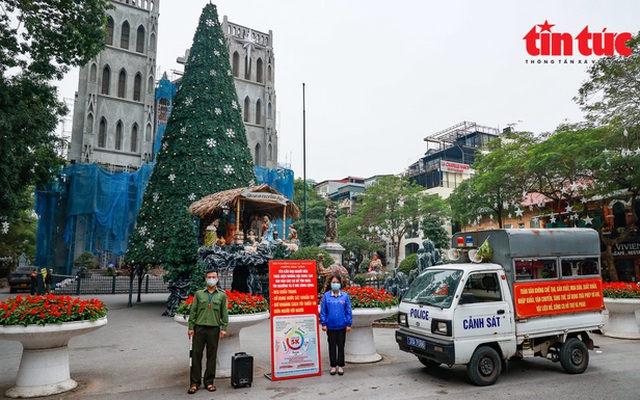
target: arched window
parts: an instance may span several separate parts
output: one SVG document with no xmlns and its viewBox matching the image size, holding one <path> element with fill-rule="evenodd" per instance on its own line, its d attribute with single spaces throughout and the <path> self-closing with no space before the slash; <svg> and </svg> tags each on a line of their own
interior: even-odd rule
<svg viewBox="0 0 640 400">
<path fill-rule="evenodd" d="M 122 148 L 122 134 L 123 126 L 121 121 L 118 121 L 117 126 L 116 124 L 115 143 L 115 149 L 117 150 L 121 150 Z"/>
<path fill-rule="evenodd" d="M 101 94 L 108 95 L 110 94 L 110 66 L 106 65 L 103 70 L 102 77 L 102 81 Z"/>
<path fill-rule="evenodd" d="M 249 80 L 251 79 L 251 60 L 250 58 L 245 56 L 245 66 L 244 79 Z"/>
<path fill-rule="evenodd" d="M 98 141 L 98 147 L 104 148 L 106 145 L 106 137 L 107 123 L 104 117 L 100 120 L 99 130 Z"/>
<path fill-rule="evenodd" d="M 263 83 L 264 82 L 263 77 L 263 62 L 261 58 L 258 58 L 257 62 L 256 63 L 256 78 L 257 82 Z"/>
<path fill-rule="evenodd" d="M 145 31 L 144 26 L 140 25 L 137 30 L 136 43 L 136 52 L 143 53 L 144 51 L 145 35 Z"/>
<path fill-rule="evenodd" d="M 107 30 L 107 34 L 106 39 L 105 41 L 107 45 L 113 45 L 114 25 L 114 21 L 113 19 L 110 15 L 107 19 L 107 27 L 106 25 Z"/>
<path fill-rule="evenodd" d="M 256 107 L 255 122 L 257 125 L 261 124 L 262 114 L 262 104 L 260 100 L 258 99 L 256 103 Z"/>
<path fill-rule="evenodd" d="M 138 134 L 138 126 L 135 122 L 132 127 L 131 138 L 131 144 L 130 149 L 132 153 L 133 153 L 137 152 Z"/>
<path fill-rule="evenodd" d="M 145 132 L 145 141 L 149 142 L 150 140 L 151 142 L 151 136 L 152 132 L 151 128 L 151 124 L 147 124 Z"/>
<path fill-rule="evenodd" d="M 122 68 L 119 74 L 117 96 L 121 98 L 124 98 L 126 93 L 126 71 Z"/>
<path fill-rule="evenodd" d="M 272 106 L 271 102 L 268 103 L 267 112 L 267 118 L 272 118 Z"/>
<path fill-rule="evenodd" d="M 232 62 L 232 72 L 234 77 L 238 77 L 239 75 L 239 55 L 237 51 L 233 53 Z"/>
<path fill-rule="evenodd" d="M 261 148 L 260 144 L 258 142 L 255 147 L 254 164 L 258 166 L 261 165 L 261 160 L 260 156 Z"/>
<path fill-rule="evenodd" d="M 154 87 L 154 81 L 153 76 L 150 76 L 148 80 L 148 93 L 151 94 L 153 93 Z"/>
<path fill-rule="evenodd" d="M 95 63 L 93 63 L 91 64 L 90 73 L 90 81 L 92 82 L 96 82 L 97 80 L 97 67 Z"/>
<path fill-rule="evenodd" d="M 250 105 L 250 98 L 247 96 L 244 101 L 243 113 L 244 117 L 245 118 L 243 118 L 245 122 L 249 122 L 249 118 L 250 112 L 249 113 Z"/>
<path fill-rule="evenodd" d="M 130 27 L 129 23 L 126 21 L 122 24 L 120 48 L 129 49 L 130 31 Z"/>
<path fill-rule="evenodd" d="M 134 80 L 133 99 L 135 101 L 140 101 L 141 97 L 141 80 L 142 78 L 140 73 L 136 73 Z"/>
<path fill-rule="evenodd" d="M 273 80 L 272 75 L 272 68 L 270 64 L 267 69 L 267 79 L 268 81 L 272 81 Z"/>
<path fill-rule="evenodd" d="M 151 51 L 155 51 L 156 47 L 156 39 L 155 34 L 151 34 L 150 37 L 150 49 Z"/>
<path fill-rule="evenodd" d="M 93 133 L 93 127 L 94 119 L 92 114 L 90 112 L 87 117 L 87 124 L 85 128 L 85 132 L 90 134 Z"/>
<path fill-rule="evenodd" d="M 268 146 L 268 160 L 271 161 L 273 160 L 273 151 L 271 143 L 269 143 Z"/>
</svg>

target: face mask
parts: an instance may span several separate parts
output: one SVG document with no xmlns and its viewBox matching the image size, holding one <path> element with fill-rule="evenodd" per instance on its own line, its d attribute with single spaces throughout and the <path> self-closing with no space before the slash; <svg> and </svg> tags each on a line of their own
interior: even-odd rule
<svg viewBox="0 0 640 400">
<path fill-rule="evenodd" d="M 215 286 L 218 280 L 214 278 L 209 278 L 211 279 L 207 279 L 206 282 L 209 287 L 211 287 Z"/>
<path fill-rule="evenodd" d="M 335 291 L 339 290 L 341 288 L 341 284 L 339 283 L 331 283 L 331 289 Z"/>
</svg>

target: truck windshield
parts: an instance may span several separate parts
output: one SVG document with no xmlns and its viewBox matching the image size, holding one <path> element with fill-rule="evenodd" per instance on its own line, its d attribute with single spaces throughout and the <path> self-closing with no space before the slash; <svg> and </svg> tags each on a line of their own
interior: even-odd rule
<svg viewBox="0 0 640 400">
<path fill-rule="evenodd" d="M 463 273 L 461 270 L 448 270 L 428 268 L 413 281 L 402 300 L 404 302 L 428 305 L 444 308 L 449 308 L 452 303 L 454 295 Z"/>
</svg>

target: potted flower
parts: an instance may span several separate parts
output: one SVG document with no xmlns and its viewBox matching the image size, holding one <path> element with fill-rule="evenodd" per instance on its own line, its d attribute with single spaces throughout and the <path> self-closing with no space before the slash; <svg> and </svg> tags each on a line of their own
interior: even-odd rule
<svg viewBox="0 0 640 400">
<path fill-rule="evenodd" d="M 217 377 L 230 377 L 231 373 L 231 357 L 236 353 L 240 351 L 240 346 L 239 333 L 243 328 L 254 325 L 268 318 L 269 316 L 269 306 L 267 300 L 261 295 L 254 295 L 227 290 L 225 292 L 227 296 L 227 304 L 229 316 L 229 321 L 226 337 L 220 340 L 218 347 L 218 354 L 216 362 L 216 373 Z M 176 310 L 174 320 L 184 326 L 188 326 L 188 318 L 191 304 L 193 301 L 193 296 L 189 296 L 185 301 L 180 304 Z"/>
<path fill-rule="evenodd" d="M 354 286 L 343 289 L 350 297 L 352 308 L 353 319 L 352 328 L 345 345 L 345 361 L 352 363 L 370 363 L 380 361 L 383 357 L 376 352 L 375 344 L 372 325 L 374 321 L 388 317 L 398 312 L 398 306 L 399 302 L 398 298 L 387 292 L 383 289 L 377 289 L 370 287 L 356 287 Z"/>
<path fill-rule="evenodd" d="M 640 331 L 635 311 L 640 310 L 640 287 L 637 283 L 621 282 L 603 283 L 603 290 L 604 302 L 609 314 L 609 317 L 605 326 L 605 335 L 610 337 L 630 339 L 640 339 Z"/>
<path fill-rule="evenodd" d="M 90 332 L 107 324 L 107 307 L 100 301 L 95 299 L 83 300 L 66 296 L 45 295 L 47 296 L 17 296 L 0 302 L 0 339 L 18 341 L 22 343 L 23 351 L 16 384 L 4 393 L 9 397 L 36 397 L 61 393 L 71 390 L 78 384 L 70 378 L 68 343 L 72 337 Z"/>
</svg>

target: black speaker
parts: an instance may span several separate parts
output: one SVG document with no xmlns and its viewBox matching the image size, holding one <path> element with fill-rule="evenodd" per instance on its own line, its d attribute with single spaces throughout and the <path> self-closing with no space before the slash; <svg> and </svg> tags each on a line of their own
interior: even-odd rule
<svg viewBox="0 0 640 400">
<path fill-rule="evenodd" d="M 239 352 L 232 356 L 231 369 L 231 383 L 234 388 L 249 386 L 250 387 L 253 380 L 253 356 L 249 355 L 244 352 Z"/>
</svg>

